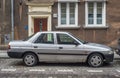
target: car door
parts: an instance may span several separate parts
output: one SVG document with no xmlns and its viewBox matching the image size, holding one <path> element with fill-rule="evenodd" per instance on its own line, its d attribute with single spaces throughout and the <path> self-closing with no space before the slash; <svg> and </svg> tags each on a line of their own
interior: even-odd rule
<svg viewBox="0 0 120 78">
<path fill-rule="evenodd" d="M 52 33 L 42 33 L 37 39 L 34 43 L 33 46 L 34 47 L 34 51 L 38 54 L 40 61 L 49 61 L 49 62 L 53 61 L 57 61 L 56 56 L 57 48 L 55 44 L 53 43 L 55 43 L 54 40 L 55 42 L 54 38 L 54 34 Z"/>
<path fill-rule="evenodd" d="M 82 45 L 76 40 L 71 36 L 67 34 L 57 34 L 57 38 L 58 50 L 58 54 L 57 58 L 58 58 L 60 62 L 83 62 L 85 60 L 86 56 L 85 54 L 83 45 Z"/>
</svg>

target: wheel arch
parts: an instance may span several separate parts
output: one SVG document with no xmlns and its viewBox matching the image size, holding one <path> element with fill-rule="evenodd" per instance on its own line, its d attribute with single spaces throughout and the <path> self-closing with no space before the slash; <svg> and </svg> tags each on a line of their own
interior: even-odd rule
<svg viewBox="0 0 120 78">
<path fill-rule="evenodd" d="M 39 60 L 38 56 L 35 52 L 29 51 L 27 51 L 22 54 L 22 58 L 23 58 L 25 54 L 30 53 L 34 54 L 37 58 L 38 62 Z"/>
<path fill-rule="evenodd" d="M 86 62 L 88 62 L 89 57 L 93 54 L 99 54 L 103 57 L 103 61 L 105 58 L 104 54 L 103 54 L 99 52 L 93 52 L 91 53 L 87 56 Z"/>
</svg>

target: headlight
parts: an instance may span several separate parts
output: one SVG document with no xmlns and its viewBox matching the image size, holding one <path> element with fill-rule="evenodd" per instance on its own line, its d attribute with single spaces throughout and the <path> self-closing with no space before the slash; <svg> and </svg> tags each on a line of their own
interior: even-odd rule
<svg viewBox="0 0 120 78">
<path fill-rule="evenodd" d="M 113 54 L 114 52 L 112 49 L 111 52 L 110 50 L 108 54 Z"/>
</svg>

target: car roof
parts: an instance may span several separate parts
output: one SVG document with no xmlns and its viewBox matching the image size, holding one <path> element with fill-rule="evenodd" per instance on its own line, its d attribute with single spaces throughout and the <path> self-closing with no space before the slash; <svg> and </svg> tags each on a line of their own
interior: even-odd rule
<svg viewBox="0 0 120 78">
<path fill-rule="evenodd" d="M 57 33 L 61 34 L 59 33 L 63 34 L 70 34 L 68 32 L 58 31 L 40 31 L 42 32 L 37 32 L 31 39 L 27 40 L 31 42 L 31 40 L 32 42 L 35 37 L 39 36 L 39 34 L 41 34 L 44 33 L 42 34 L 47 33 L 54 33 L 52 34 Z"/>
<path fill-rule="evenodd" d="M 37 33 L 67 33 L 69 32 L 57 31 L 42 31 L 40 32 Z"/>
</svg>

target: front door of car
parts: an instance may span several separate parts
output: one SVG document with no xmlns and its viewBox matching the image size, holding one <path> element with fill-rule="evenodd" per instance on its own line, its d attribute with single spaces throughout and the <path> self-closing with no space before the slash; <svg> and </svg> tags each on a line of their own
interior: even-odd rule
<svg viewBox="0 0 120 78">
<path fill-rule="evenodd" d="M 60 62 L 82 62 L 84 59 L 84 55 L 83 46 L 73 38 L 71 36 L 67 34 L 57 34 L 57 38 L 58 50 L 58 54 L 57 58 L 58 58 Z"/>
<path fill-rule="evenodd" d="M 40 35 L 34 43 L 33 46 L 34 47 L 34 51 L 38 54 L 40 61 L 47 61 L 51 62 L 52 61 L 57 61 L 56 56 L 57 48 L 54 44 L 54 34 L 52 33 L 44 33 Z"/>
</svg>

